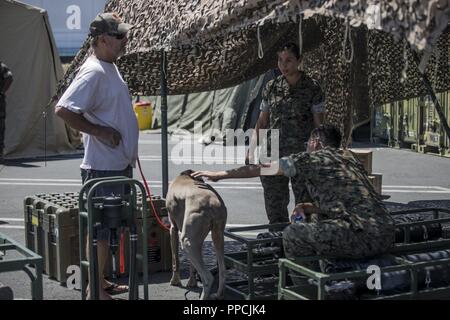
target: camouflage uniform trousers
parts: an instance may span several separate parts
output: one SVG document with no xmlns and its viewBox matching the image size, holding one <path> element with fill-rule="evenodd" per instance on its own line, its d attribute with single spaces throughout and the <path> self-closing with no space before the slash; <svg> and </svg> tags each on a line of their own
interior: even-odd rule
<svg viewBox="0 0 450 320">
<path fill-rule="evenodd" d="M 264 191 L 264 197 L 266 213 L 270 224 L 289 222 L 289 215 L 288 208 L 290 197 L 289 184 L 290 178 L 283 176 L 261 176 L 260 178 Z M 296 204 L 304 201 L 307 192 L 305 187 L 298 179 L 293 177 L 291 180 L 292 187 Z"/>
<path fill-rule="evenodd" d="M 6 110 L 6 101 L 4 96 L 0 94 L 0 159 L 2 158 L 3 154 L 4 144 L 5 134 L 5 130 Z"/>
<path fill-rule="evenodd" d="M 382 234 L 379 233 L 380 228 L 376 231 L 369 228 L 359 231 L 353 230 L 341 221 L 331 220 L 321 220 L 321 222 L 292 224 L 285 228 L 283 235 L 283 242 L 285 254 L 287 258 L 292 258 L 304 256 L 321 255 L 336 258 L 344 258 L 355 259 L 373 256 L 386 252 L 394 243 L 394 229 L 387 226 Z"/>
<path fill-rule="evenodd" d="M 393 246 L 395 232 L 393 227 L 387 226 L 386 227 L 380 226 L 376 228 L 369 228 L 359 231 L 354 231 L 341 221 L 331 220 L 309 223 L 292 224 L 286 227 L 283 233 L 283 245 L 286 258 L 292 259 L 300 257 L 321 255 L 331 258 L 340 258 L 359 259 L 376 255 L 381 254 L 389 250 Z M 301 263 L 306 267 L 318 271 L 326 261 L 305 262 Z M 290 273 L 291 278 L 296 285 L 304 284 L 305 277 L 298 274 Z M 380 229 L 384 230 L 380 235 Z"/>
</svg>

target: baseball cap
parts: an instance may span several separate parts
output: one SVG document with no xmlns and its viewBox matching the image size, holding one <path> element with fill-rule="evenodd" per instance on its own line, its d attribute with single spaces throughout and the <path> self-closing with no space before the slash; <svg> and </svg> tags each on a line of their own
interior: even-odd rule
<svg viewBox="0 0 450 320">
<path fill-rule="evenodd" d="M 133 26 L 130 24 L 124 23 L 116 13 L 102 13 L 97 15 L 95 19 L 91 22 L 90 27 L 90 35 L 95 36 L 103 34 L 116 35 L 126 34 Z"/>
</svg>

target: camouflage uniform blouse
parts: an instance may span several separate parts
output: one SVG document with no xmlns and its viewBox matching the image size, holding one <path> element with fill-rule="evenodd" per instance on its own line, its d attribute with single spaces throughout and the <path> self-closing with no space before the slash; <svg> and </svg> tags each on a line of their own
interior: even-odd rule
<svg viewBox="0 0 450 320">
<path fill-rule="evenodd" d="M 268 82 L 262 93 L 263 100 L 261 106 L 261 111 L 269 112 L 269 129 L 279 129 L 280 157 L 285 156 L 305 150 L 305 145 L 314 126 L 313 121 L 313 113 L 319 113 L 324 112 L 324 98 L 320 87 L 317 82 L 310 78 L 302 71 L 301 76 L 296 85 L 291 87 L 283 75 L 280 76 Z M 270 145 L 270 138 L 268 142 Z"/>
<path fill-rule="evenodd" d="M 388 237 L 394 237 L 394 222 L 369 180 L 362 165 L 354 158 L 350 151 L 343 151 L 330 148 L 325 148 L 311 153 L 303 152 L 280 159 L 280 167 L 287 176 L 297 175 L 303 178 L 309 194 L 313 202 L 320 210 L 319 219 L 332 219 L 355 231 L 366 230 L 374 230 L 379 236 L 384 234 Z"/>
</svg>

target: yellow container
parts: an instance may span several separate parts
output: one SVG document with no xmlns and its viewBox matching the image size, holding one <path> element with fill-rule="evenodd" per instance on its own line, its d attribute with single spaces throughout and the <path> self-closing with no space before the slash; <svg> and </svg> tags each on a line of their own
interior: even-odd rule
<svg viewBox="0 0 450 320">
<path fill-rule="evenodd" d="M 150 102 L 138 102 L 134 104 L 134 111 L 137 117 L 139 130 L 144 130 L 149 129 L 151 128 L 152 120 L 152 106 Z"/>
</svg>

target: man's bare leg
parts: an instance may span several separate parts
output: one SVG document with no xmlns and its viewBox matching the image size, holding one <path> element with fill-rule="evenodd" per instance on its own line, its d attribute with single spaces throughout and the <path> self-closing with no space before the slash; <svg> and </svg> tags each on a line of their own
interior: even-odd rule
<svg viewBox="0 0 450 320">
<path fill-rule="evenodd" d="M 103 289 L 108 285 L 104 278 L 104 270 L 109 251 L 109 245 L 108 240 L 99 240 L 97 243 L 98 268 L 98 279 L 101 279 L 99 285 L 99 300 L 110 300 L 114 299 Z M 86 299 L 90 301 L 90 293 L 89 286 L 88 284 Z M 86 251 L 89 258 L 89 243 L 87 240 Z"/>
</svg>

